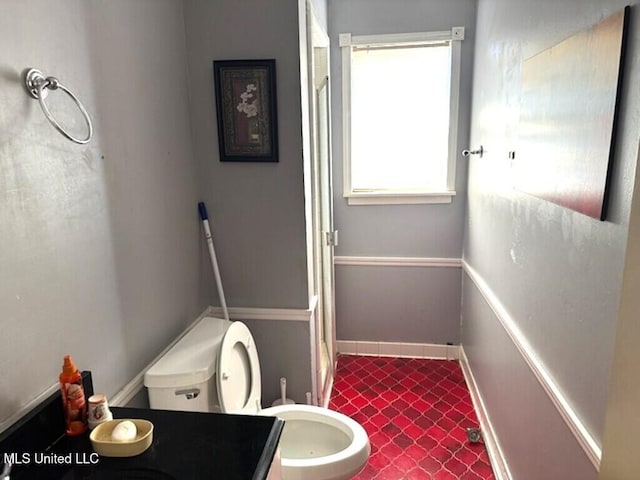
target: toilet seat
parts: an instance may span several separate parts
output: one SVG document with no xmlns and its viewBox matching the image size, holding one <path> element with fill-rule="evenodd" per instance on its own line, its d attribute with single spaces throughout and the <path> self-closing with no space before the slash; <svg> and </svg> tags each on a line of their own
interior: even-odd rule
<svg viewBox="0 0 640 480">
<path fill-rule="evenodd" d="M 254 340 L 247 326 L 239 321 L 235 321 L 229 327 L 221 343 L 217 364 L 217 392 L 222 412 L 251 415 L 256 413 L 260 410 L 261 388 L 260 366 L 257 351 Z"/>
</svg>

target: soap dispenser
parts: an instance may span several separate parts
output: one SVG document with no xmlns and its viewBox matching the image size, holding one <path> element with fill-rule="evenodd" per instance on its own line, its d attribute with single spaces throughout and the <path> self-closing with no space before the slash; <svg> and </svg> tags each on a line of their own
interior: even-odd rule
<svg viewBox="0 0 640 480">
<path fill-rule="evenodd" d="M 67 435 L 79 435 L 83 433 L 87 430 L 87 408 L 84 391 L 82 383 L 82 376 L 72 359 L 70 355 L 65 355 L 62 371 L 59 377 L 66 425 L 66 431 Z"/>
</svg>

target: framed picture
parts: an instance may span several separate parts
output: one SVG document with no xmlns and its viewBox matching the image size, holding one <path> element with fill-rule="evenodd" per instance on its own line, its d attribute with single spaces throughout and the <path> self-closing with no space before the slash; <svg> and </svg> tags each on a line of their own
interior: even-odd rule
<svg viewBox="0 0 640 480">
<path fill-rule="evenodd" d="M 213 62 L 220 157 L 220 161 L 259 162 L 278 162 L 278 152 L 275 63 L 273 58 L 263 60 L 226 60 Z"/>
</svg>

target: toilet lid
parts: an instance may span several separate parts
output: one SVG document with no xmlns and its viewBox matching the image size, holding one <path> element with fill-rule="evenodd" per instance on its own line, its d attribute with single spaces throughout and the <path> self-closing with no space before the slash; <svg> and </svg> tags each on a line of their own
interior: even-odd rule
<svg viewBox="0 0 640 480">
<path fill-rule="evenodd" d="M 218 357 L 217 382 L 218 396 L 222 412 L 229 413 L 253 414 L 258 412 L 260 408 L 261 382 L 259 360 L 254 340 L 247 326 L 239 321 L 235 321 L 229 327 L 222 341 Z"/>
</svg>

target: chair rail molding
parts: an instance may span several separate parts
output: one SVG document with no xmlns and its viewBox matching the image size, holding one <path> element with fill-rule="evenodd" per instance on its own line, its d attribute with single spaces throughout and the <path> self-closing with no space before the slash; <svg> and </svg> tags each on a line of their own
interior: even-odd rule
<svg viewBox="0 0 640 480">
<path fill-rule="evenodd" d="M 602 452 L 601 448 L 573 408 L 568 399 L 564 394 L 549 371 L 547 370 L 534 349 L 502 303 L 483 278 L 463 258 L 462 263 L 463 269 L 479 291 L 514 344 L 567 425 L 596 470 L 599 470 Z"/>
<path fill-rule="evenodd" d="M 462 259 L 458 258 L 422 257 L 398 257 L 376 256 L 334 256 L 334 265 L 365 266 L 395 266 L 418 267 L 439 267 L 458 268 L 462 267 Z"/>
</svg>

